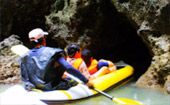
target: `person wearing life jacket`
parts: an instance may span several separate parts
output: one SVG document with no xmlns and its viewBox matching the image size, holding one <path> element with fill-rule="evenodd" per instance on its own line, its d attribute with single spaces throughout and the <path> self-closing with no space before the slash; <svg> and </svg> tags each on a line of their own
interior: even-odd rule
<svg viewBox="0 0 170 105">
<path fill-rule="evenodd" d="M 43 90 L 47 91 L 52 90 L 56 90 L 60 89 L 63 90 L 67 89 L 71 87 L 72 86 L 68 85 L 68 81 L 62 78 L 63 73 L 66 71 L 76 77 L 83 81 L 85 85 L 86 84 L 89 88 L 90 87 L 94 85 L 84 76 L 76 69 L 66 61 L 62 55 L 63 54 L 63 50 L 58 48 L 47 47 L 46 44 L 45 34 L 46 35 L 48 35 L 48 33 L 39 28 L 36 28 L 29 32 L 28 36 L 30 41 L 34 46 L 34 48 L 29 51 L 24 55 L 20 58 L 19 63 L 20 63 L 21 75 L 22 81 L 23 81 L 25 85 L 25 89 L 29 91 L 30 90 L 34 88 Z"/>
<path fill-rule="evenodd" d="M 93 59 L 91 51 L 87 49 L 85 49 L 81 51 L 81 56 L 82 58 L 85 62 L 87 66 L 88 70 L 90 74 L 91 75 L 95 75 L 93 76 L 98 77 L 108 73 L 113 72 L 116 70 L 116 67 L 111 61 L 102 59 L 98 61 L 95 59 Z"/>
<path fill-rule="evenodd" d="M 83 59 L 81 57 L 81 50 L 79 46 L 77 45 L 79 44 L 71 43 L 73 44 L 69 44 L 66 49 L 67 55 L 68 55 L 67 60 L 67 62 L 80 71 L 85 77 L 89 79 L 93 79 L 93 76 L 90 75 L 87 68 L 85 63 Z"/>
</svg>

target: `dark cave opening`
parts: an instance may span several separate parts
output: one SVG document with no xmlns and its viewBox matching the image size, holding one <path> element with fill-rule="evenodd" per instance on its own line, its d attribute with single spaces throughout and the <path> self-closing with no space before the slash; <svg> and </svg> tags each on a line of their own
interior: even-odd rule
<svg viewBox="0 0 170 105">
<path fill-rule="evenodd" d="M 98 60 L 102 58 L 105 59 L 112 60 L 110 61 L 117 62 L 123 60 L 124 62 L 129 64 L 133 66 L 135 70 L 134 77 L 135 75 L 135 79 L 137 79 L 143 74 L 144 74 L 150 65 L 151 61 L 151 57 L 152 58 L 147 47 L 140 37 L 138 36 L 137 31 L 135 28 L 126 17 L 122 14 L 117 12 L 117 11 L 111 3 L 108 2 L 107 1 L 102 10 L 105 17 L 103 26 L 103 30 L 99 36 L 98 36 L 100 40 L 98 46 L 94 48 L 91 48 L 94 58 L 98 59 Z"/>
</svg>

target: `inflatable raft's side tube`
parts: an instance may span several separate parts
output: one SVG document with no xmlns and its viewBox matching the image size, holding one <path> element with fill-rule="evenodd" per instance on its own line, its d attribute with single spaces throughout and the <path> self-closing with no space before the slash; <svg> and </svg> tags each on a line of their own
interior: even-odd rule
<svg viewBox="0 0 170 105">
<path fill-rule="evenodd" d="M 99 77 L 96 79 L 92 80 L 93 83 L 95 88 L 99 89 L 99 90 L 103 91 L 113 85 L 126 78 L 133 74 L 134 70 L 132 66 L 127 66 L 125 67 L 120 69 L 112 73 L 107 74 L 103 76 Z"/>
</svg>

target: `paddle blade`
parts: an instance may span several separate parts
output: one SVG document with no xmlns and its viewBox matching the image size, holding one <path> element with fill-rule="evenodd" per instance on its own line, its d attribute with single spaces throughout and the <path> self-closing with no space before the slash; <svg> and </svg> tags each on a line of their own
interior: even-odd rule
<svg viewBox="0 0 170 105">
<path fill-rule="evenodd" d="M 23 45 L 15 45 L 11 47 L 12 52 L 13 52 L 18 55 L 21 56 L 25 54 L 25 53 L 29 51 L 29 49 Z"/>
<path fill-rule="evenodd" d="M 33 88 L 33 89 L 30 90 L 35 91 L 40 93 L 44 93 L 43 92 L 42 90 Z"/>
<path fill-rule="evenodd" d="M 118 104 L 125 105 L 145 105 L 142 103 L 131 99 L 121 98 L 114 98 L 111 100 Z"/>
</svg>

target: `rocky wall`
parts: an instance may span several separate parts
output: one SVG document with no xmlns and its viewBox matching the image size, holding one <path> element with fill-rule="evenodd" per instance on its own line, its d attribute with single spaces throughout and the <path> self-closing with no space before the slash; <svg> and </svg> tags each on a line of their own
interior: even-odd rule
<svg viewBox="0 0 170 105">
<path fill-rule="evenodd" d="M 148 36 L 149 46 L 153 49 L 151 49 L 153 53 L 154 56 L 153 56 L 151 64 L 149 68 L 145 74 L 140 77 L 136 84 L 137 84 L 137 86 L 149 87 L 154 88 L 164 88 L 169 94 L 170 92 L 169 86 L 170 82 L 169 80 L 170 72 L 170 36 L 168 35 L 162 35 L 158 37 L 152 36 L 154 35 L 150 35 Z"/>
<path fill-rule="evenodd" d="M 17 83 L 21 83 L 20 70 L 18 61 L 19 57 L 19 56 L 13 53 L 10 49 L 13 45 L 21 44 L 23 43 L 19 40 L 18 39 L 19 37 L 15 35 L 11 35 L 10 37 L 5 39 L 1 42 L 0 43 L 0 84 L 9 84 L 13 83 L 13 84 Z"/>
<path fill-rule="evenodd" d="M 9 36 L 13 34 L 21 36 L 22 40 L 29 41 L 25 40 L 27 37 L 28 32 L 34 28 L 40 27 L 44 29 L 45 27 L 45 15 L 48 15 L 50 12 L 51 4 L 53 4 L 55 0 L 0 0 L 0 37 L 0 41 L 4 40 L 4 38 L 8 38 Z"/>
<path fill-rule="evenodd" d="M 117 9 L 120 12 L 126 15 L 131 23 L 133 24 L 137 31 L 139 36 L 143 39 L 143 42 L 147 45 L 150 52 L 153 57 L 152 58 L 151 64 L 146 73 L 141 76 L 137 82 L 137 86 L 141 86 L 155 88 L 164 88 L 169 94 L 170 92 L 169 86 L 170 82 L 169 80 L 170 70 L 170 29 L 169 31 L 170 25 L 170 1 L 168 0 L 111 0 L 113 4 Z"/>
<path fill-rule="evenodd" d="M 80 44 L 81 48 L 82 47 L 89 45 L 91 41 L 91 37 L 96 37 L 92 39 L 95 41 L 99 38 L 96 36 L 100 33 L 100 29 L 102 30 L 101 24 L 102 26 L 104 16 L 101 9 L 102 7 L 102 2 L 103 0 L 100 1 L 96 0 L 66 0 L 64 1 L 60 0 L 56 0 L 56 3 L 54 3 L 51 14 L 47 16 L 46 17 L 46 24 L 49 30 L 49 31 L 52 35 L 54 40 L 58 41 L 60 47 L 64 48 L 66 45 L 72 42 Z"/>
</svg>

